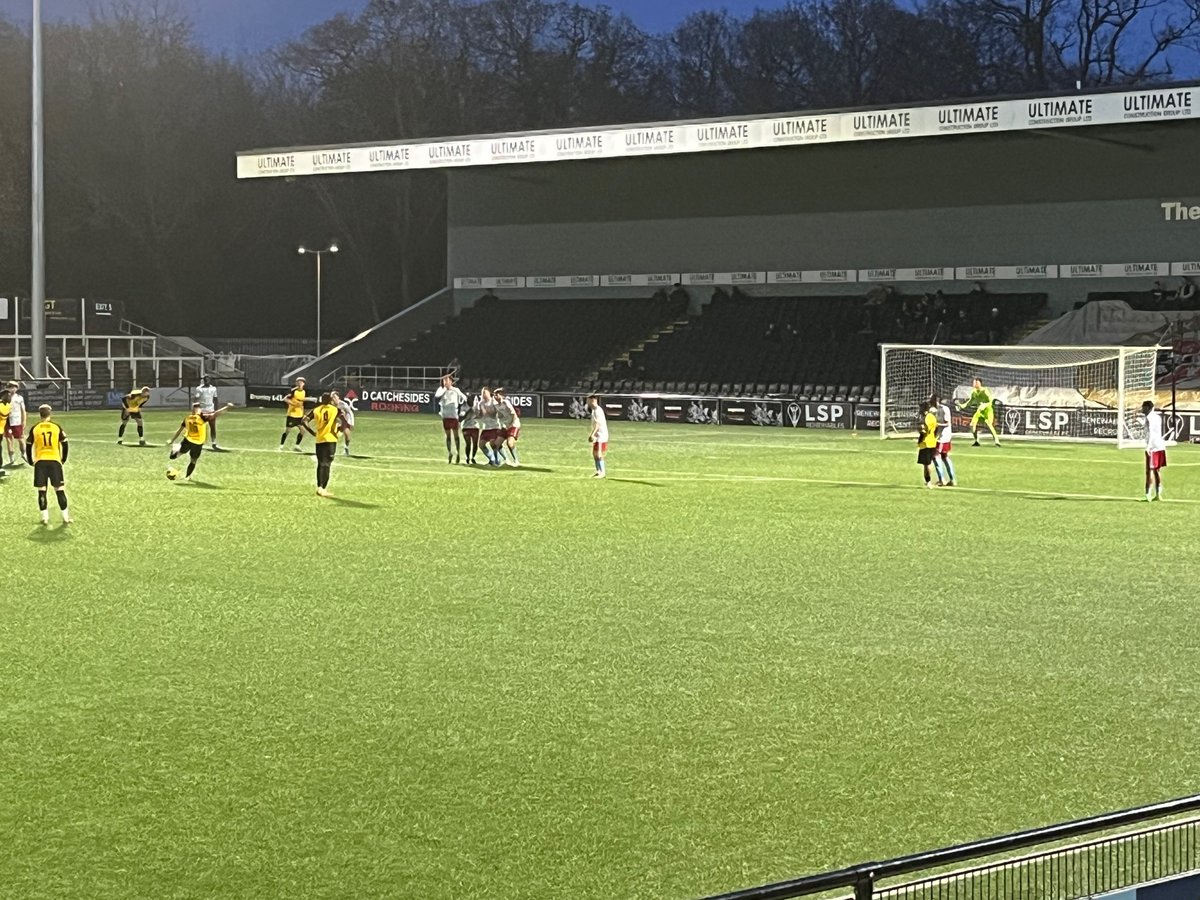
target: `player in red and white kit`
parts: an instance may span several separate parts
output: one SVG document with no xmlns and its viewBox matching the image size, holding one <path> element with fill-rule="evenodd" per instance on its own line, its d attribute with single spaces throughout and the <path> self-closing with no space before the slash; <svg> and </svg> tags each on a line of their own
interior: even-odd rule
<svg viewBox="0 0 1200 900">
<path fill-rule="evenodd" d="M 1146 421 L 1145 501 L 1163 500 L 1163 492 L 1161 470 L 1167 466 L 1167 444 L 1162 415 L 1152 401 L 1147 400 L 1142 405 L 1142 411 Z"/>
<path fill-rule="evenodd" d="M 342 441 L 345 456 L 351 456 L 351 439 L 355 424 L 355 409 L 351 402 L 341 396 L 339 392 L 333 391 L 331 395 L 334 404 L 341 414 L 341 427 L 340 434 Z"/>
<path fill-rule="evenodd" d="M 935 451 L 935 467 L 938 473 L 939 481 L 939 486 L 957 487 L 955 470 L 951 460 L 953 424 L 950 406 L 935 395 L 930 399 L 936 405 L 935 412 L 939 429 Z"/>
<path fill-rule="evenodd" d="M 593 394 L 588 397 L 586 402 L 590 413 L 591 428 L 588 439 L 592 446 L 592 453 L 596 470 L 593 478 L 606 478 L 606 467 L 605 460 L 609 439 L 608 427 L 605 413 L 598 396 Z"/>
<path fill-rule="evenodd" d="M 496 400 L 499 429 L 500 445 L 507 448 L 509 457 L 507 461 L 510 466 L 519 467 L 520 463 L 516 448 L 516 442 L 519 438 L 521 423 L 519 415 L 514 405 L 509 401 L 503 388 L 498 388 L 495 395 Z"/>
<path fill-rule="evenodd" d="M 434 399 L 439 411 L 445 435 L 448 463 L 455 464 L 461 460 L 461 445 L 459 411 L 461 405 L 466 399 L 465 395 L 454 385 L 452 376 L 446 374 L 441 381 L 441 385 L 435 393 Z M 453 454 L 451 451 L 453 441 Z"/>
<path fill-rule="evenodd" d="M 460 409 L 460 417 L 462 434 L 465 444 L 465 465 L 476 465 L 476 457 L 480 443 L 480 424 L 477 413 L 478 397 L 466 399 Z"/>
<path fill-rule="evenodd" d="M 487 387 L 482 387 L 476 406 L 476 414 L 481 428 L 480 443 L 490 466 L 502 466 L 500 454 L 496 449 L 499 445 L 499 426 L 497 405 L 491 390 Z"/>
</svg>

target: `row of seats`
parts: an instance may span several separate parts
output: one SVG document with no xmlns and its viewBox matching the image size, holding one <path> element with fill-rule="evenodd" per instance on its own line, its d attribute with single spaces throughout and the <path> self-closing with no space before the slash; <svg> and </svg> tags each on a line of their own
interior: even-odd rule
<svg viewBox="0 0 1200 900">
<path fill-rule="evenodd" d="M 693 317 L 688 326 L 665 335 L 631 356 L 627 372 L 619 368 L 614 374 L 642 381 L 788 382 L 834 381 L 848 384 L 869 382 L 878 376 L 879 343 L 906 340 L 930 341 L 936 334 L 943 344 L 952 337 L 959 343 L 999 343 L 1045 304 L 1045 295 L 944 295 L 910 298 L 891 295 L 880 303 L 844 297 L 764 298 L 718 293 L 699 316 Z"/>
<path fill-rule="evenodd" d="M 505 299 L 486 294 L 476 305 L 389 352 L 378 364 L 394 366 L 427 366 L 457 359 L 463 372 L 474 381 L 477 373 L 491 373 L 493 380 L 514 383 L 541 377 L 560 383 L 569 382 L 583 373 L 599 369 L 684 314 L 678 303 L 660 294 L 650 298 L 565 299 Z"/>
<path fill-rule="evenodd" d="M 594 371 L 603 373 L 597 384 L 604 391 L 641 389 L 685 393 L 729 393 L 747 395 L 867 396 L 853 387 L 878 380 L 880 343 L 892 341 L 998 343 L 1045 306 L 1045 294 L 994 295 L 979 291 L 962 295 L 929 294 L 904 296 L 885 289 L 868 297 L 754 297 L 718 289 L 699 314 L 687 316 L 683 292 L 643 299 L 504 299 L 487 294 L 474 306 L 388 353 L 380 365 L 423 366 L 456 359 L 465 378 L 473 384 L 504 384 L 513 391 L 566 389 L 580 386 Z M 826 388 L 807 392 L 806 385 Z M 717 390 L 737 385 L 744 390 Z"/>
</svg>

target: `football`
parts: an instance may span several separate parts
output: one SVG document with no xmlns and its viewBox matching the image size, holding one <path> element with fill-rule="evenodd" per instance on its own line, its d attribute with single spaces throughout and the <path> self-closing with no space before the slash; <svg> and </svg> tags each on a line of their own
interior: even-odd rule
<svg viewBox="0 0 1200 900">
<path fill-rule="evenodd" d="M 173 481 L 177 479 L 179 473 L 178 469 L 172 467 L 167 469 L 166 476 L 168 479 Z"/>
</svg>

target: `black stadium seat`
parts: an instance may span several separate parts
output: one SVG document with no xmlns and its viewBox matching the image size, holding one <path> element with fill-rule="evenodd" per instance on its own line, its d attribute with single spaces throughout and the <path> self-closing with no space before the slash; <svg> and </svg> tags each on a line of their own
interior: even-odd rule
<svg viewBox="0 0 1200 900">
<path fill-rule="evenodd" d="M 1009 340 L 1046 305 L 1045 294 L 965 294 L 938 296 L 936 311 L 924 294 L 897 295 L 884 306 L 867 306 L 861 297 L 737 297 L 718 291 L 711 301 L 681 324 L 665 298 L 549 300 L 487 298 L 387 353 L 378 363 L 397 366 L 435 366 L 447 359 L 460 358 L 464 382 L 474 386 L 507 384 L 511 390 L 554 391 L 585 383 L 603 392 L 642 389 L 685 394 L 766 395 L 795 396 L 805 401 L 841 399 L 868 403 L 878 399 L 879 344 L 885 341 L 927 343 L 937 332 L 939 341 L 963 344 Z M 1143 309 L 1165 302 L 1160 298 L 1125 293 L 1120 296 Z"/>
<path fill-rule="evenodd" d="M 460 358 L 462 379 L 475 383 L 518 385 L 535 381 L 547 382 L 542 389 L 561 388 L 596 370 L 603 369 L 676 319 L 665 296 L 657 295 L 653 298 L 611 299 L 506 299 L 486 296 L 466 310 L 388 352 L 376 365 L 425 367 L 441 365 L 447 359 Z"/>
</svg>

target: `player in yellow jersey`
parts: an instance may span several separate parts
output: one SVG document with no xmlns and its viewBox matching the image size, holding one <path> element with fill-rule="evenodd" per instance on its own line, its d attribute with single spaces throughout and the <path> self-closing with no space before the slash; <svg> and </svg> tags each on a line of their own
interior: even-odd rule
<svg viewBox="0 0 1200 900">
<path fill-rule="evenodd" d="M 305 417 L 305 404 L 306 400 L 305 381 L 304 377 L 297 377 L 294 387 L 285 397 L 287 407 L 285 423 L 285 429 L 281 436 L 278 450 L 283 451 L 288 436 L 293 428 L 297 429 L 294 451 L 300 452 L 300 447 L 305 429 L 304 425 Z"/>
<path fill-rule="evenodd" d="M 203 446 L 208 436 L 209 424 L 235 404 L 230 403 L 219 409 L 209 412 L 202 412 L 202 403 L 192 403 L 191 412 L 181 423 L 171 440 L 172 447 L 169 459 L 174 460 L 185 453 L 191 457 L 186 471 L 185 480 L 190 480 L 203 450 Z M 168 469 L 168 477 L 173 477 L 172 470 Z M 179 441 L 181 434 L 185 439 Z"/>
<path fill-rule="evenodd" d="M 936 459 L 937 438 L 939 429 L 935 406 L 932 401 L 927 401 L 921 408 L 919 419 L 918 448 L 918 454 L 917 463 L 923 466 L 924 483 L 926 488 L 932 488 L 931 467 Z"/>
<path fill-rule="evenodd" d="M 304 418 L 304 426 L 314 435 L 316 447 L 317 470 L 316 475 L 318 496 L 331 497 L 328 487 L 332 464 L 336 455 L 338 436 L 343 423 L 342 413 L 336 404 L 332 393 L 326 393 L 321 396 L 321 403 Z"/>
<path fill-rule="evenodd" d="M 25 451 L 27 461 L 34 469 L 34 484 L 38 491 L 38 502 L 42 525 L 49 525 L 49 514 L 47 500 L 47 487 L 52 486 L 55 490 L 64 525 L 72 522 L 69 512 L 63 468 L 68 455 L 68 442 L 63 428 L 51 420 L 52 408 L 48 405 L 41 405 L 39 409 L 39 422 L 28 432 Z"/>
<path fill-rule="evenodd" d="M 5 441 L 8 446 L 10 465 L 16 464 L 13 458 L 12 439 L 7 428 L 7 423 L 11 414 L 13 409 L 12 390 L 7 388 L 0 392 L 0 421 L 5 422 Z M 8 473 L 5 469 L 0 468 L 0 478 L 6 477 Z"/>
<path fill-rule="evenodd" d="M 144 429 L 142 414 L 142 409 L 149 401 L 151 392 L 149 387 L 143 387 L 139 390 L 131 391 L 122 398 L 121 422 L 118 433 L 118 444 L 123 444 L 123 438 L 129 419 L 135 420 L 139 439 L 139 446 L 145 446 Z"/>
<path fill-rule="evenodd" d="M 0 390 L 0 415 L 5 423 L 12 410 L 11 394 L 9 389 Z"/>
</svg>

